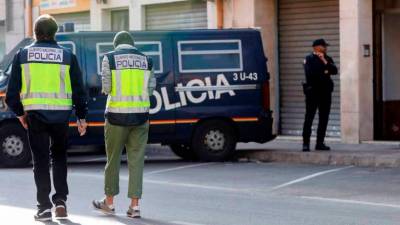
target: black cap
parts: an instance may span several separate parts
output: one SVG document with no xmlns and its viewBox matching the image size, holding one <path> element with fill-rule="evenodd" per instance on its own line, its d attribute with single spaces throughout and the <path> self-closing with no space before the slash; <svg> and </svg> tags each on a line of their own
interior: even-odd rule
<svg viewBox="0 0 400 225">
<path fill-rule="evenodd" d="M 318 39 L 314 41 L 312 46 L 314 47 L 317 46 L 329 46 L 329 44 L 323 39 Z"/>
</svg>

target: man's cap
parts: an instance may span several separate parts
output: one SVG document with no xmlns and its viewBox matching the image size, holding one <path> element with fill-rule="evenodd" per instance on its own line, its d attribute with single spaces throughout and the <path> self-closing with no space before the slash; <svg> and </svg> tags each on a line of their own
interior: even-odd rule
<svg viewBox="0 0 400 225">
<path fill-rule="evenodd" d="M 129 32 L 125 31 L 119 31 L 115 36 L 113 42 L 113 44 L 115 48 L 119 45 L 124 44 L 126 44 L 134 46 L 134 40 L 132 36 Z"/>
<path fill-rule="evenodd" d="M 51 16 L 47 14 L 39 16 L 35 21 L 34 26 L 34 31 L 36 38 L 45 39 L 50 39 L 54 37 L 58 29 L 58 26 L 56 20 Z"/>
<path fill-rule="evenodd" d="M 323 39 L 318 39 L 314 41 L 312 46 L 314 47 L 317 46 L 329 46 L 329 44 Z"/>
</svg>

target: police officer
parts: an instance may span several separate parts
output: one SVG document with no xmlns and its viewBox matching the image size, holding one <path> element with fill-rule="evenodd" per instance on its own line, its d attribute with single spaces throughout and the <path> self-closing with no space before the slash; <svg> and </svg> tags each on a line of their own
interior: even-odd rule
<svg viewBox="0 0 400 225">
<path fill-rule="evenodd" d="M 87 102 L 80 69 L 76 57 L 71 51 L 59 46 L 55 40 L 55 36 L 58 26 L 54 18 L 48 15 L 42 15 L 34 23 L 35 42 L 23 48 L 15 55 L 12 66 L 12 72 L 6 96 L 6 103 L 16 115 L 24 128 L 28 130 L 28 136 L 33 158 L 34 175 L 37 191 L 38 210 L 34 218 L 39 221 L 47 221 L 52 219 L 51 208 L 55 205 L 56 219 L 63 219 L 67 218 L 66 200 L 68 195 L 66 153 L 67 145 L 68 123 L 73 105 L 78 119 L 78 130 L 81 135 L 85 134 L 87 125 L 85 119 L 87 112 Z M 55 188 L 55 193 L 50 202 L 51 183 L 49 170 L 50 158 L 50 152 L 52 160 L 53 183 Z"/>
<path fill-rule="evenodd" d="M 151 60 L 134 47 L 134 41 L 131 35 L 125 31 L 118 32 L 114 39 L 114 43 L 115 51 L 107 53 L 103 59 L 102 66 L 102 92 L 108 94 L 108 98 L 106 107 L 105 142 L 106 146 L 107 162 L 105 169 L 105 184 L 104 189 L 105 197 L 101 200 L 94 200 L 93 203 L 94 208 L 108 214 L 115 214 L 114 202 L 114 198 L 119 192 L 119 178 L 120 156 L 124 147 L 125 147 L 127 155 L 129 174 L 128 198 L 130 198 L 131 202 L 127 212 L 128 217 L 136 218 L 140 217 L 139 200 L 142 194 L 143 167 L 144 165 L 144 153 L 148 138 L 150 97 L 155 87 L 155 80 L 153 76 Z"/>
<path fill-rule="evenodd" d="M 303 129 L 303 151 L 310 151 L 310 139 L 313 120 L 318 108 L 319 116 L 319 120 L 317 134 L 317 140 L 315 148 L 317 150 L 330 150 L 330 148 L 324 144 L 324 142 L 331 106 L 331 97 L 334 85 L 330 75 L 336 75 L 338 72 L 337 68 L 332 58 L 327 55 L 327 51 L 328 43 L 323 39 L 318 39 L 313 42 L 313 52 L 306 57 L 304 61 L 304 66 L 306 81 L 303 86 L 306 102 L 306 108 L 305 119 Z"/>
</svg>

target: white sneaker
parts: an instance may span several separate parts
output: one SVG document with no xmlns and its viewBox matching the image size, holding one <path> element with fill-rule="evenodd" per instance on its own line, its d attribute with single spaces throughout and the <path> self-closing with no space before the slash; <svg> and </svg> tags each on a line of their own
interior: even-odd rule
<svg viewBox="0 0 400 225">
<path fill-rule="evenodd" d="M 132 208 L 130 205 L 129 208 L 127 212 L 127 216 L 133 218 L 141 218 L 140 214 L 140 210 L 139 206 L 136 206 Z"/>
</svg>

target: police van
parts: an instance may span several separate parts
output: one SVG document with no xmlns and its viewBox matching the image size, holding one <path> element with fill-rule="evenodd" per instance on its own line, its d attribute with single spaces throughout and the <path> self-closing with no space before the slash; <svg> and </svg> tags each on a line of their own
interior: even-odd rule
<svg viewBox="0 0 400 225">
<path fill-rule="evenodd" d="M 136 47 L 153 60 L 157 87 L 151 99 L 149 143 L 157 143 L 170 146 L 173 152 L 185 159 L 209 161 L 219 161 L 229 158 L 233 153 L 238 142 L 254 142 L 263 143 L 273 139 L 272 128 L 272 119 L 269 100 L 269 75 L 266 64 L 267 60 L 264 54 L 260 30 L 252 29 L 233 29 L 229 30 L 152 31 L 144 31 L 132 32 Z M 57 34 L 56 38 L 59 44 L 70 49 L 77 57 L 81 67 L 89 99 L 89 113 L 87 119 L 89 126 L 86 136 L 80 138 L 76 130 L 76 118 L 71 117 L 70 126 L 70 145 L 104 145 L 104 113 L 106 102 L 106 96 L 101 94 L 101 64 L 104 54 L 113 50 L 113 32 L 75 32 Z M 25 39 L 6 56 L 0 64 L 0 90 L 1 94 L 0 109 L 0 163 L 7 166 L 20 166 L 30 162 L 30 154 L 25 132 L 13 113 L 8 110 L 4 100 L 5 92 L 10 74 L 13 55 L 20 49 L 34 40 Z"/>
</svg>

